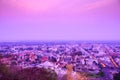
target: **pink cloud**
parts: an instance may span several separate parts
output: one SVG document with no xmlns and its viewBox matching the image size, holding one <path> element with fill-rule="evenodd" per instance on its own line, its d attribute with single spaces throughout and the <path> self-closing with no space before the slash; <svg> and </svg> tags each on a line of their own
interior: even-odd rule
<svg viewBox="0 0 120 80">
<path fill-rule="evenodd" d="M 8 0 L 10 1 L 6 0 L 2 0 L 3 5 L 4 3 L 3 7 L 8 7 L 3 11 L 6 11 L 2 14 L 6 13 L 9 7 L 11 9 L 11 13 L 9 10 L 9 14 L 13 14 L 14 16 L 14 12 L 16 14 L 24 13 L 22 14 L 43 14 L 52 15 L 61 14 L 65 15 L 74 14 L 78 14 L 83 13 L 87 11 L 92 10 L 97 8 L 102 7 L 109 5 L 114 2 L 116 2 L 116 0 L 96 0 L 98 1 L 90 0 L 92 1 L 87 0 L 83 1 L 84 0 L 79 1 L 81 0 Z"/>
</svg>

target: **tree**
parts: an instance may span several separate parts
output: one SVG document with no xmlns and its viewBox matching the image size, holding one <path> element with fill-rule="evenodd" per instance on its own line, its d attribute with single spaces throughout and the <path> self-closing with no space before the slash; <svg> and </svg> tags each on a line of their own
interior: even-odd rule
<svg viewBox="0 0 120 80">
<path fill-rule="evenodd" d="M 120 80 L 120 72 L 113 75 L 113 80 Z"/>
</svg>

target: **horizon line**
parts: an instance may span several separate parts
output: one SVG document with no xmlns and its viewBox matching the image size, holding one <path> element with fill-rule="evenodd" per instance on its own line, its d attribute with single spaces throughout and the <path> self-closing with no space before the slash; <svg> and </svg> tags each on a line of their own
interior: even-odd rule
<svg viewBox="0 0 120 80">
<path fill-rule="evenodd" d="M 61 41 L 65 42 L 63 41 L 67 42 L 65 41 L 70 42 L 120 42 L 120 40 L 2 40 L 4 41 L 0 41 L 0 43 L 5 42 L 55 42 L 53 41 L 59 42 L 63 42 Z"/>
</svg>

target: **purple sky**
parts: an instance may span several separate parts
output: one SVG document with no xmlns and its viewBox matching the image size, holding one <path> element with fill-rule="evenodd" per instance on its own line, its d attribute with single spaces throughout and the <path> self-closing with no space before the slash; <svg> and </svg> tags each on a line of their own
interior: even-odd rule
<svg viewBox="0 0 120 80">
<path fill-rule="evenodd" d="M 8 0 L 0 0 L 0 41 L 5 41 L 34 40 L 120 40 L 120 1 L 118 0 Z"/>
</svg>

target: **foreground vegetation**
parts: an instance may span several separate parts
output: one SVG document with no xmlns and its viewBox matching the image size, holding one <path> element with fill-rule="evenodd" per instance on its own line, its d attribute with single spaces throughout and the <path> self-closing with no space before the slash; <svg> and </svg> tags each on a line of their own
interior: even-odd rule
<svg viewBox="0 0 120 80">
<path fill-rule="evenodd" d="M 11 69 L 5 65 L 3 64 L 1 64 L 0 69 L 0 80 L 57 80 L 57 75 L 54 70 L 42 68 L 32 67 L 34 68 L 27 68 L 19 70 L 20 69 L 15 68 L 14 71 L 11 67 Z"/>
</svg>

